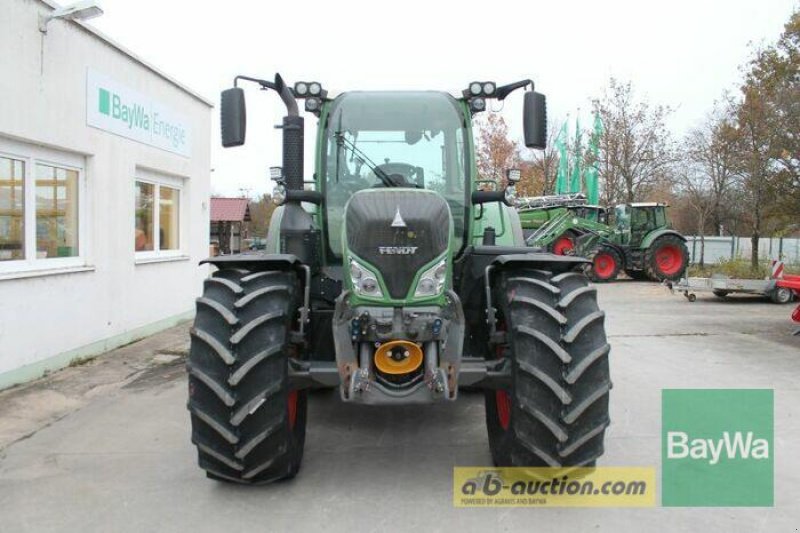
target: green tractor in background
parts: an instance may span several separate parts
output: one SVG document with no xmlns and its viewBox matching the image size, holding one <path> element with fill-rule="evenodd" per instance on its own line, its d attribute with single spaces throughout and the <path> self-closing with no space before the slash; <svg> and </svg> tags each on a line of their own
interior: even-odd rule
<svg viewBox="0 0 800 533">
<path fill-rule="evenodd" d="M 685 237 L 671 228 L 666 215 L 666 203 L 633 203 L 617 205 L 613 210 L 598 206 L 586 205 L 585 195 L 579 194 L 522 199 L 518 203 L 519 214 L 526 236 L 526 241 L 530 246 L 539 247 L 560 255 L 576 255 L 585 257 L 591 261 L 586 273 L 595 281 L 614 281 L 622 270 L 632 279 L 659 281 L 667 280 L 676 281 L 682 277 L 689 263 L 689 254 Z"/>
<path fill-rule="evenodd" d="M 385 406 L 455 401 L 464 385 L 483 389 L 490 452 L 498 466 L 591 466 L 603 454 L 611 383 L 603 312 L 597 307 L 596 290 L 584 275 L 585 258 L 538 252 L 526 245 L 517 211 L 511 207 L 519 171 L 507 172 L 510 187 L 499 191 L 477 177 L 471 119 L 492 99 L 503 100 L 516 89 L 524 89 L 524 128 L 525 146 L 544 149 L 547 129 L 545 99 L 529 79 L 499 87 L 492 82 L 473 82 L 459 95 L 429 91 L 344 93 L 333 98 L 316 82 L 298 82 L 291 89 L 278 74 L 273 82 L 240 76 L 221 96 L 222 146 L 239 146 L 245 141 L 245 92 L 236 84 L 244 79 L 280 95 L 288 111 L 283 120 L 283 167 L 271 169 L 278 203 L 263 251 L 207 259 L 216 268 L 198 300 L 187 366 L 192 435 L 201 466 L 210 478 L 240 483 L 265 483 L 294 476 L 300 468 L 306 431 L 309 388 L 337 387 L 342 401 Z M 314 180 L 306 181 L 303 169 L 304 119 L 299 114 L 298 99 L 318 119 Z"/>
</svg>

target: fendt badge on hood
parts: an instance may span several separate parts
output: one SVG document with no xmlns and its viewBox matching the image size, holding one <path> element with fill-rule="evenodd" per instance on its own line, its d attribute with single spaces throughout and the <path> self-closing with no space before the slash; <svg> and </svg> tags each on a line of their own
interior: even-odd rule
<svg viewBox="0 0 800 533">
<path fill-rule="evenodd" d="M 415 254 L 418 248 L 417 246 L 379 246 L 378 249 L 380 254 L 385 255 L 411 255 Z"/>
<path fill-rule="evenodd" d="M 407 227 L 405 222 L 402 217 L 399 210 L 399 206 L 398 205 L 396 212 L 393 222 L 392 221 L 391 227 L 396 228 L 405 228 Z"/>
<path fill-rule="evenodd" d="M 383 255 L 414 255 L 419 247 L 413 246 L 379 246 L 378 249 L 379 253 Z M 391 227 L 394 228 L 408 228 L 400 213 L 398 205 Z"/>
</svg>

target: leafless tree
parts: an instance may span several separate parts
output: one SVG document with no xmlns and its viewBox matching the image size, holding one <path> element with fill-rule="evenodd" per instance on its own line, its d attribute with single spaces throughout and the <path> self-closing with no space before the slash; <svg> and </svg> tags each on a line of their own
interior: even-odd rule
<svg viewBox="0 0 800 533">
<path fill-rule="evenodd" d="M 659 184 L 671 178 L 671 166 L 677 159 L 677 153 L 665 121 L 672 109 L 661 105 L 652 106 L 645 100 L 637 99 L 631 83 L 621 83 L 612 78 L 603 97 L 593 102 L 595 111 L 599 113 L 603 121 L 605 132 L 601 139 L 599 165 L 604 203 L 611 204 L 621 201 L 630 202 L 643 199 Z"/>
<path fill-rule="evenodd" d="M 733 107 L 729 102 L 716 104 L 700 126 L 690 131 L 685 140 L 683 152 L 694 171 L 690 174 L 702 174 L 703 195 L 710 207 L 708 215 L 713 223 L 715 232 L 720 231 L 727 214 L 730 210 L 731 192 L 735 184 L 737 163 L 740 149 L 736 133 L 736 120 Z M 684 174 L 681 181 L 686 185 Z"/>
</svg>

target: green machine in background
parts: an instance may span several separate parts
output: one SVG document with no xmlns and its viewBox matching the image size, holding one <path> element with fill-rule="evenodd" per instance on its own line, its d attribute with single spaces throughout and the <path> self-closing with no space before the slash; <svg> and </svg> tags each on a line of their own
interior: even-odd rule
<svg viewBox="0 0 800 533">
<path fill-rule="evenodd" d="M 685 237 L 670 227 L 666 213 L 667 205 L 662 203 L 635 203 L 621 204 L 612 209 L 588 204 L 585 195 L 577 194 L 519 199 L 517 206 L 527 245 L 541 248 L 556 254 L 584 256 L 592 262 L 586 272 L 594 281 L 613 281 L 622 270 L 634 279 L 659 281 L 680 279 L 688 265 L 689 255 Z"/>
</svg>

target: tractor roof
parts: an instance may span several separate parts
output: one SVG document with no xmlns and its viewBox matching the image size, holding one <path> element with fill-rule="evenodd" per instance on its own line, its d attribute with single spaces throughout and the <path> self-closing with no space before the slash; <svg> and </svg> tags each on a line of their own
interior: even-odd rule
<svg viewBox="0 0 800 533">
<path fill-rule="evenodd" d="M 664 203 L 656 202 L 637 202 L 633 203 L 628 203 L 627 205 L 631 207 L 660 207 L 658 206 L 668 207 L 668 204 Z"/>
<path fill-rule="evenodd" d="M 374 130 L 379 131 L 388 129 L 407 130 L 444 130 L 457 128 L 461 123 L 462 117 L 455 98 L 448 93 L 431 91 L 353 91 L 343 93 L 334 100 L 331 109 L 331 121 L 338 130 Z"/>
</svg>

